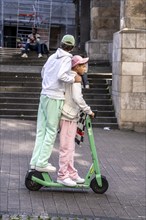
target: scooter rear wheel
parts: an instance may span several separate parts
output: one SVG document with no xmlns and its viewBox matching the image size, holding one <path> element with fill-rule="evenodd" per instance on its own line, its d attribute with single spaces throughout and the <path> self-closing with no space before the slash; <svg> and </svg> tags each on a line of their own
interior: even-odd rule
<svg viewBox="0 0 146 220">
<path fill-rule="evenodd" d="M 108 186 L 108 182 L 106 178 L 107 177 L 101 176 L 102 182 L 102 187 L 99 186 L 95 177 L 91 180 L 90 186 L 92 190 L 96 193 L 101 194 L 105 193 L 107 191 L 109 184 Z"/>
<path fill-rule="evenodd" d="M 28 171 L 25 177 L 25 184 L 26 188 L 32 191 L 37 191 L 43 186 L 41 185 L 40 184 L 35 182 L 32 180 L 31 181 L 32 176 L 34 173 L 34 171 L 29 171 L 31 172 Z"/>
</svg>

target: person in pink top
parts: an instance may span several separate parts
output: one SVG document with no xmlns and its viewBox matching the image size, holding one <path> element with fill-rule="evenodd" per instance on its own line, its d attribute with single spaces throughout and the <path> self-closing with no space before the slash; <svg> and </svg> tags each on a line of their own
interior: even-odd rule
<svg viewBox="0 0 146 220">
<path fill-rule="evenodd" d="M 67 186 L 76 186 L 76 184 L 80 184 L 84 183 L 85 180 L 78 175 L 78 171 L 75 169 L 74 164 L 75 142 L 75 138 L 77 130 L 77 123 L 80 110 L 82 110 L 86 113 L 94 117 L 94 114 L 91 109 L 90 106 L 88 106 L 83 98 L 82 89 L 81 83 L 74 83 L 72 84 L 66 84 L 65 93 L 65 101 L 63 106 L 61 119 L 60 124 L 60 137 L 59 158 L 59 169 L 58 173 L 57 182 Z M 70 75 L 77 75 L 82 76 L 86 71 L 87 63 L 89 59 L 90 58 L 83 58 L 79 55 L 75 55 L 72 59 L 72 69 L 70 73 Z"/>
</svg>

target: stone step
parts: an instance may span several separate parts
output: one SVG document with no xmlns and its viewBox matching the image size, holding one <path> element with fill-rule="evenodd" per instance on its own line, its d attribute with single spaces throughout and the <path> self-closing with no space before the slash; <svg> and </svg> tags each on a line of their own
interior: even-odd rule
<svg viewBox="0 0 146 220">
<path fill-rule="evenodd" d="M 105 94 L 100 94 L 94 93 L 90 94 L 90 92 L 86 94 L 83 94 L 83 96 L 86 100 L 89 99 L 94 99 L 92 100 L 97 99 L 110 99 L 111 97 L 111 95 L 109 93 Z"/>
<path fill-rule="evenodd" d="M 35 92 L 33 93 L 37 92 L 37 93 L 41 91 L 41 87 L 35 87 L 37 86 L 32 87 L 16 86 L 1 86 L 0 89 L 0 93 L 8 92 L 12 92 L 15 91 L 15 93 L 18 92 L 16 93 L 20 92 L 24 93 L 31 92 Z M 102 94 L 108 94 L 108 90 L 103 88 L 94 88 L 96 89 L 92 88 L 94 89 L 90 88 L 92 89 L 88 89 L 90 91 L 86 91 L 88 90 L 86 89 L 83 89 L 83 93 L 86 94 L 90 94 L 88 93 L 92 94 L 96 93 L 99 94 L 97 93 Z"/>
<path fill-rule="evenodd" d="M 26 87 L 21 86 L 17 87 L 13 86 L 9 87 L 1 86 L 0 88 L 0 92 L 5 92 L 3 91 L 8 92 L 14 92 L 12 91 L 19 92 L 36 92 L 34 91 L 39 92 L 41 91 L 41 88 L 39 87 L 32 87 L 34 88 L 30 87 L 27 87 L 27 90 Z"/>
<path fill-rule="evenodd" d="M 22 69 L 20 69 L 17 67 L 16 66 L 16 71 L 12 71 L 12 69 L 9 70 L 7 67 L 7 72 L 3 71 L 0 72 L 0 80 L 1 78 L 4 79 L 6 77 L 7 80 L 9 76 L 10 79 L 14 79 L 18 78 L 22 79 L 25 78 L 23 79 L 27 78 L 25 79 L 29 78 L 27 79 L 35 78 L 37 79 L 38 77 L 41 81 L 41 68 L 37 68 L 32 72 L 27 72 L 25 71 L 29 71 L 34 67 L 29 67 L 31 68 L 27 70 L 27 67 L 24 66 Z"/>
<path fill-rule="evenodd" d="M 12 81 L 13 77 L 14 79 L 19 78 L 21 79 L 26 78 L 37 77 L 41 79 L 41 71 L 42 67 L 40 65 L 39 67 L 35 66 L 35 69 L 34 66 L 29 68 L 29 66 L 22 66 L 22 68 L 21 68 L 17 66 L 17 67 L 13 69 L 11 65 L 7 66 L 2 65 L 1 67 L 0 78 L 1 79 L 8 79 L 9 76 Z M 108 74 L 106 75 L 91 73 L 93 74 L 88 74 L 88 79 L 90 83 L 107 84 L 107 82 L 111 81 L 112 80 L 112 76 Z M 6 71 L 3 70 L 7 69 L 6 70 Z M 10 70 L 9 68 L 10 66 Z M 34 69 L 34 71 L 32 70 Z"/>
<path fill-rule="evenodd" d="M 90 78 L 88 75 L 88 81 L 91 83 L 103 84 L 107 84 L 108 81 L 102 78 L 97 78 L 99 77 L 94 78 Z M 112 80 L 112 79 L 111 78 L 111 80 Z"/>
<path fill-rule="evenodd" d="M 34 60 L 39 57 L 38 56 L 37 52 L 34 51 L 30 51 L 28 54 L 27 52 L 28 58 L 21 57 L 23 53 L 20 51 L 16 51 L 12 52 L 14 51 L 10 51 L 4 52 L 6 51 L 1 52 L 0 50 L 0 57 L 4 58 L 4 59 L 8 57 L 11 57 L 11 59 L 17 62 L 19 60 L 29 60 L 29 59 Z M 49 54 L 42 54 L 43 57 L 39 58 L 40 59 L 44 59 L 48 58 Z"/>
<path fill-rule="evenodd" d="M 119 129 L 117 122 L 115 123 L 108 122 L 110 123 L 99 122 L 101 123 L 97 122 L 99 123 L 92 121 L 92 127 L 94 128 L 95 127 L 102 128 L 108 131 L 108 130 L 113 129 Z"/>
<path fill-rule="evenodd" d="M 4 115 L 0 114 L 0 118 L 13 119 L 28 120 L 34 120 L 32 121 L 36 120 L 35 121 L 37 120 L 37 116 L 35 115 L 25 115 L 21 114 L 20 116 L 20 114 L 16 115 L 9 115 L 11 114 L 7 115 Z M 98 122 L 95 123 L 93 119 L 92 124 L 93 129 L 95 127 L 103 128 L 104 130 L 104 128 L 108 130 L 113 129 L 118 129 L 118 124 L 116 123 L 110 123 L 112 122 L 108 123 L 99 122 L 97 123 Z"/>
<path fill-rule="evenodd" d="M 97 78 L 105 79 L 103 80 L 111 79 L 112 77 L 112 72 L 101 72 L 103 71 L 99 72 L 98 73 L 98 69 L 96 73 L 96 71 L 92 72 L 94 71 L 90 71 L 92 70 L 91 66 L 89 66 L 88 73 L 87 72 L 88 78 L 94 79 Z"/>
<path fill-rule="evenodd" d="M 15 118 L 31 120 L 37 120 L 37 115 L 39 100 L 41 89 L 41 74 L 42 64 L 39 59 L 30 56 L 29 59 L 30 61 L 22 59 L 19 55 L 16 62 L 22 62 L 15 65 L 2 65 L 0 76 L 0 117 L 9 118 Z M 93 127 L 103 127 L 118 128 L 117 121 L 115 115 L 114 108 L 109 90 L 109 86 L 112 80 L 111 68 L 108 66 L 99 66 L 89 65 L 89 69 L 88 78 L 90 86 L 90 89 L 83 89 L 83 95 L 86 101 L 91 107 L 92 110 L 98 110 L 98 115 L 96 119 L 92 123 Z"/>
<path fill-rule="evenodd" d="M 20 103 L 19 106 L 16 102 L 16 104 L 8 104 L 7 106 L 5 105 L 0 104 L 0 112 L 3 114 L 9 114 L 11 112 L 12 114 L 12 110 L 15 114 L 16 111 L 21 112 L 19 111 L 28 112 L 26 113 L 30 112 L 28 113 L 33 114 L 33 110 L 35 115 L 36 114 L 38 109 L 38 103 L 35 103 L 30 105 L 27 103 L 28 104 Z M 109 111 L 111 110 L 107 111 L 106 109 L 106 111 L 102 111 L 98 110 L 97 117 L 113 117 L 114 119 L 115 115 L 115 114 L 113 110 Z M 95 110 L 94 108 L 93 110 Z"/>
<path fill-rule="evenodd" d="M 0 115 L 6 115 L 6 116 L 10 115 L 12 116 L 21 115 L 22 118 L 23 114 L 25 116 L 36 116 L 37 114 L 37 109 L 29 109 L 17 108 L 7 109 L 3 108 L 5 109 L 0 109 Z M 101 122 L 105 123 L 109 123 L 109 122 L 113 123 L 117 123 L 117 119 L 116 118 L 112 116 L 108 117 L 96 116 L 98 117 L 94 119 L 94 123 L 101 123 Z"/>
<path fill-rule="evenodd" d="M 35 97 L 1 97 L 0 100 L 0 107 L 5 108 L 3 107 L 8 108 L 12 106 L 13 105 L 15 106 L 22 105 L 20 106 L 25 105 L 27 104 L 32 106 L 32 108 L 34 104 L 38 104 L 39 102 L 39 97 L 33 96 Z"/>
<path fill-rule="evenodd" d="M 112 105 L 102 105 L 98 104 L 100 105 L 90 104 L 91 109 L 94 111 L 114 111 L 114 106 Z"/>
<path fill-rule="evenodd" d="M 19 59 L 26 59 L 21 57 L 21 56 L 23 53 L 23 51 L 18 48 L 0 48 L 0 58 L 4 58 L 3 59 L 10 57 L 12 60 L 16 60 L 17 61 Z M 35 51 L 28 51 L 28 58 L 29 58 L 33 59 L 37 57 L 37 52 Z M 43 53 L 44 57 L 48 57 L 48 54 L 44 54 Z M 52 54 L 51 51 L 50 54 Z"/>
<path fill-rule="evenodd" d="M 37 76 L 35 77 L 31 76 L 27 77 L 28 76 L 22 77 L 21 77 L 17 75 L 14 76 L 0 76 L 0 80 L 1 86 L 22 86 L 22 84 L 25 88 L 26 87 L 32 84 L 32 86 L 36 84 L 36 85 L 41 86 L 42 81 L 40 77 L 41 76 Z M 83 91 L 86 92 L 93 92 L 95 91 L 96 93 L 96 89 L 109 89 L 107 88 L 111 85 L 107 83 L 102 82 L 104 83 L 97 83 L 99 82 L 91 83 L 89 82 L 90 87 L 91 88 L 87 89 L 82 88 Z"/>
<path fill-rule="evenodd" d="M 34 81 L 39 82 L 40 82 L 42 81 L 40 75 L 40 73 L 34 76 L 23 76 L 25 77 L 16 74 L 14 75 L 2 75 L 0 72 L 0 82 L 5 82 L 7 83 L 12 81 L 15 82 L 31 82 L 29 81 L 36 82 Z"/>
<path fill-rule="evenodd" d="M 28 92 L 23 93 L 17 92 L 12 92 L 14 93 L 8 92 L 2 92 L 4 93 L 0 93 L 0 102 L 2 102 L 2 100 L 7 100 L 11 101 L 10 100 L 14 101 L 15 100 L 19 100 L 17 101 L 24 99 L 22 100 L 28 99 L 28 100 L 30 99 L 31 100 L 35 98 L 36 99 L 38 99 L 40 96 L 40 92 L 34 93 L 36 92 L 30 92 L 32 93 Z M 110 97 L 110 94 L 98 94 L 94 93 L 96 94 L 85 94 L 82 96 L 86 99 L 90 99 L 88 100 L 92 99 L 94 100 L 98 99 L 102 99 L 104 100 L 106 99 L 110 99 L 111 95 Z"/>
<path fill-rule="evenodd" d="M 109 111 L 105 110 L 107 111 L 102 111 L 98 110 L 97 115 L 97 117 L 115 117 L 115 112 L 113 110 Z"/>
<path fill-rule="evenodd" d="M 34 103 L 38 103 L 37 100 L 39 101 L 39 99 L 35 98 L 37 99 L 33 98 L 18 98 L 20 99 L 16 98 L 14 99 L 10 98 L 6 97 L 8 98 L 1 98 L 0 103 L 1 104 L 1 102 L 3 106 L 9 107 L 9 105 L 17 105 L 15 104 L 19 105 L 19 102 L 22 106 L 23 105 L 26 103 L 33 105 Z M 87 104 L 90 105 L 99 105 L 99 104 L 103 106 L 110 105 L 112 105 L 112 100 L 106 99 L 96 99 L 92 100 L 92 99 L 90 100 L 86 99 Z M 0 104 L 0 106 L 1 108 L 2 106 Z"/>
<path fill-rule="evenodd" d="M 13 86 L 14 87 L 26 87 L 27 90 L 27 87 L 39 87 L 40 89 L 41 85 L 41 81 L 39 80 L 31 81 L 31 82 L 27 80 L 27 81 L 24 82 L 23 80 L 21 81 L 16 81 L 18 80 L 14 81 L 9 81 L 5 80 L 7 81 L 0 81 L 0 85 L 3 87 L 9 86 L 9 87 Z"/>
<path fill-rule="evenodd" d="M 3 118 L 8 119 L 14 119 L 27 120 L 31 120 L 36 121 L 37 119 L 37 113 L 33 115 L 26 115 L 20 114 L 20 112 L 16 115 L 11 115 L 11 111 L 10 114 L 6 115 L 0 113 L 0 118 L 5 119 Z"/>
<path fill-rule="evenodd" d="M 9 109 L 11 108 L 7 109 L 0 109 L 0 115 L 13 115 L 11 116 L 15 115 L 13 116 L 18 115 L 26 115 L 24 116 L 28 115 L 31 116 L 29 115 L 37 116 L 37 109 L 28 109 L 18 108 L 20 109 L 16 108 Z"/>
<path fill-rule="evenodd" d="M 21 52 L 19 48 L 0 48 L 0 58 L 3 57 L 7 56 L 6 57 L 8 56 L 12 58 L 14 55 L 18 55 L 22 53 Z"/>
<path fill-rule="evenodd" d="M 104 117 L 98 116 L 94 119 L 94 123 L 102 123 L 100 122 L 106 123 L 110 123 L 108 122 L 113 123 L 117 123 L 117 121 L 116 117 Z"/>
<path fill-rule="evenodd" d="M 10 105 L 14 105 L 14 106 L 19 104 L 24 105 L 25 103 L 29 104 L 33 106 L 34 103 L 38 104 L 39 102 L 39 96 L 37 97 L 33 96 L 35 97 L 12 97 L 14 98 L 10 97 L 1 97 L 0 100 L 0 107 L 4 107 L 4 106 L 8 107 Z M 100 106 L 105 109 L 108 105 L 110 109 L 110 106 L 112 106 L 112 100 L 104 99 L 103 100 L 101 99 L 90 100 L 90 101 L 86 99 L 85 99 L 88 105 L 93 106 L 94 110 L 96 107 L 98 110 L 98 105 L 100 109 L 101 108 Z"/>
<path fill-rule="evenodd" d="M 96 83 L 89 83 L 90 89 L 94 88 L 92 89 L 96 88 L 95 89 L 97 88 L 108 89 L 108 84 L 105 84 L 101 83 L 103 84 L 98 83 L 100 84 Z M 90 91 L 89 90 L 89 92 L 90 92 Z"/>
<path fill-rule="evenodd" d="M 106 122 L 100 121 L 102 122 L 96 122 L 92 121 L 92 125 L 93 129 L 95 127 L 102 128 L 106 130 L 115 129 L 119 129 L 117 122 L 113 123 L 115 122 Z M 0 113 L 0 118 L 11 119 L 15 119 L 26 120 L 30 120 L 35 121 L 37 120 L 37 116 L 35 115 L 25 115 L 21 114 L 15 115 L 9 115 L 11 114 L 7 115 L 1 115 Z"/>
<path fill-rule="evenodd" d="M 98 85 L 109 85 L 107 86 L 111 85 L 110 86 L 112 85 L 112 77 L 111 79 L 107 79 L 105 80 L 102 78 L 92 78 L 92 79 L 88 77 L 89 85 L 95 84 Z"/>
<path fill-rule="evenodd" d="M 11 93 L 13 92 L 9 92 L 5 91 L 7 92 L 0 92 L 0 102 L 1 100 L 6 98 L 7 99 L 11 99 L 13 100 L 18 99 L 22 100 L 24 97 L 24 99 L 26 98 L 30 99 L 28 98 L 33 99 L 31 98 L 35 99 L 33 98 L 39 99 L 40 95 L 40 92 L 26 92 L 28 91 L 22 92 L 15 92 Z"/>
<path fill-rule="evenodd" d="M 34 59 L 32 60 L 28 58 L 28 60 L 16 60 L 18 61 L 14 60 L 10 60 L 10 58 L 4 59 L 5 58 L 0 58 L 0 63 L 2 63 L 4 65 L 26 65 L 35 66 L 33 65 L 38 66 L 43 66 L 45 63 L 47 59 L 39 58 L 36 57 L 35 61 Z"/>
<path fill-rule="evenodd" d="M 15 109 L 16 108 L 12 109 L 0 109 L 0 118 L 17 118 L 31 120 L 36 120 L 37 118 L 37 108 L 35 109 L 23 109 L 19 108 Z M 102 111 L 101 114 L 101 116 L 99 112 L 98 113 L 97 119 L 94 120 L 92 124 L 93 127 L 109 127 L 113 129 L 118 129 L 118 126 L 116 116 L 115 118 L 113 111 L 112 114 L 106 114 L 109 112 L 105 112 L 105 116 Z"/>
<path fill-rule="evenodd" d="M 11 86 L 16 87 L 14 86 L 19 87 L 41 87 L 41 80 L 37 79 L 39 80 L 30 81 L 26 80 L 28 81 L 24 80 L 26 81 L 20 80 L 22 81 L 18 80 L 20 81 L 16 80 L 17 81 L 2 80 L 0 81 L 0 85 L 4 87 L 5 86 Z M 99 88 L 108 89 L 108 85 L 106 84 L 90 83 L 90 89 L 93 88 Z"/>
<path fill-rule="evenodd" d="M 100 104 L 104 106 L 105 105 L 112 105 L 112 100 L 110 99 L 86 99 L 86 103 L 89 105 L 92 105 L 90 104 L 95 105 L 99 105 Z"/>
<path fill-rule="evenodd" d="M 18 73 L 16 74 L 26 73 L 26 75 L 27 75 L 32 72 L 35 74 L 37 69 L 38 69 L 38 67 L 34 65 L 33 68 L 32 70 L 32 67 L 31 65 L 30 68 L 29 67 L 29 65 L 26 66 L 24 65 L 14 67 L 13 65 L 5 66 L 6 65 L 2 65 L 2 67 L 6 67 L 1 69 L 1 73 L 9 74 L 10 73 Z M 96 73 L 90 72 L 87 74 L 89 79 L 91 80 L 93 79 L 94 81 L 95 77 L 97 79 L 101 78 L 102 80 L 106 80 L 106 78 L 104 77 L 111 78 L 112 78 L 112 74 L 110 73 L 98 73 L 98 72 Z M 7 66 L 8 67 L 10 66 L 11 68 L 11 69 L 9 72 L 8 70 Z M 28 72 L 29 71 L 27 69 L 28 67 L 30 71 L 31 70 L 33 71 Z M 42 67 L 40 65 L 40 71 Z M 90 67 L 89 65 L 89 69 L 90 71 Z M 17 70 L 18 68 L 18 72 Z M 38 63 L 38 60 L 37 61 Z"/>
<path fill-rule="evenodd" d="M 109 93 L 108 89 L 102 88 L 91 88 L 89 89 L 85 89 L 81 90 L 84 92 L 82 93 L 86 95 L 87 94 L 88 94 L 92 95 L 96 93 L 97 94 L 109 94 Z"/>
<path fill-rule="evenodd" d="M 38 101 L 36 102 L 31 103 L 25 102 L 20 101 L 22 102 L 18 103 L 0 103 L 0 110 L 11 110 L 9 109 L 13 110 L 18 109 L 16 110 L 20 109 L 24 110 L 23 111 L 35 109 L 37 110 L 38 108 Z"/>
</svg>

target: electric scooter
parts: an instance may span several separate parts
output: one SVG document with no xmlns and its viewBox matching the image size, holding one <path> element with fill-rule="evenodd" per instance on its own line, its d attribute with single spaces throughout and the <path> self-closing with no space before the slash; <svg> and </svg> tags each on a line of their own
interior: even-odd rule
<svg viewBox="0 0 146 220">
<path fill-rule="evenodd" d="M 99 163 L 97 155 L 96 147 L 95 145 L 93 131 L 91 121 L 91 119 L 89 115 L 87 115 L 86 120 L 86 127 L 89 141 L 90 145 L 90 149 L 92 158 L 92 164 L 89 169 L 89 170 L 86 175 L 85 180 L 86 181 L 82 184 L 75 184 L 77 185 L 73 187 L 69 186 L 66 186 L 57 182 L 53 181 L 49 173 L 45 172 L 41 172 L 34 170 L 28 170 L 28 171 L 25 178 L 25 184 L 26 188 L 32 191 L 37 191 L 42 188 L 40 187 L 46 186 L 44 187 L 62 188 L 66 188 L 87 189 L 91 188 L 95 193 L 102 194 L 106 192 L 108 188 L 109 185 L 107 180 L 106 177 L 101 175 L 100 170 Z"/>
</svg>

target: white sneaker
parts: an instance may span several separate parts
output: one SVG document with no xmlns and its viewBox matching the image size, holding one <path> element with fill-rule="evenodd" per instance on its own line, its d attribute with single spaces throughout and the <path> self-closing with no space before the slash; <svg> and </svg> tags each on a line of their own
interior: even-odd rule
<svg viewBox="0 0 146 220">
<path fill-rule="evenodd" d="M 20 57 L 24 58 L 28 58 L 28 55 L 25 53 Z"/>
<path fill-rule="evenodd" d="M 36 166 L 34 165 L 30 165 L 30 169 L 36 169 Z M 49 167 L 51 165 L 52 167 L 51 163 L 48 163 Z"/>
<path fill-rule="evenodd" d="M 39 53 L 38 55 L 38 59 L 39 58 L 43 57 L 41 53 Z"/>
<path fill-rule="evenodd" d="M 72 180 L 78 184 L 81 184 L 85 182 L 85 179 L 84 179 L 80 177 L 77 178 Z"/>
<path fill-rule="evenodd" d="M 76 182 L 70 179 L 71 178 L 67 178 L 62 180 L 58 179 L 57 178 L 57 182 L 62 184 L 66 186 L 72 186 L 72 187 L 76 186 Z"/>
<path fill-rule="evenodd" d="M 34 165 L 30 165 L 30 169 L 35 169 L 37 167 Z"/>
<path fill-rule="evenodd" d="M 88 89 L 90 88 L 89 85 L 86 85 L 85 88 Z"/>
<path fill-rule="evenodd" d="M 35 169 L 40 172 L 55 172 L 56 171 L 56 167 L 55 167 L 50 164 L 49 164 L 45 167 L 38 167 L 37 165 Z"/>
</svg>

